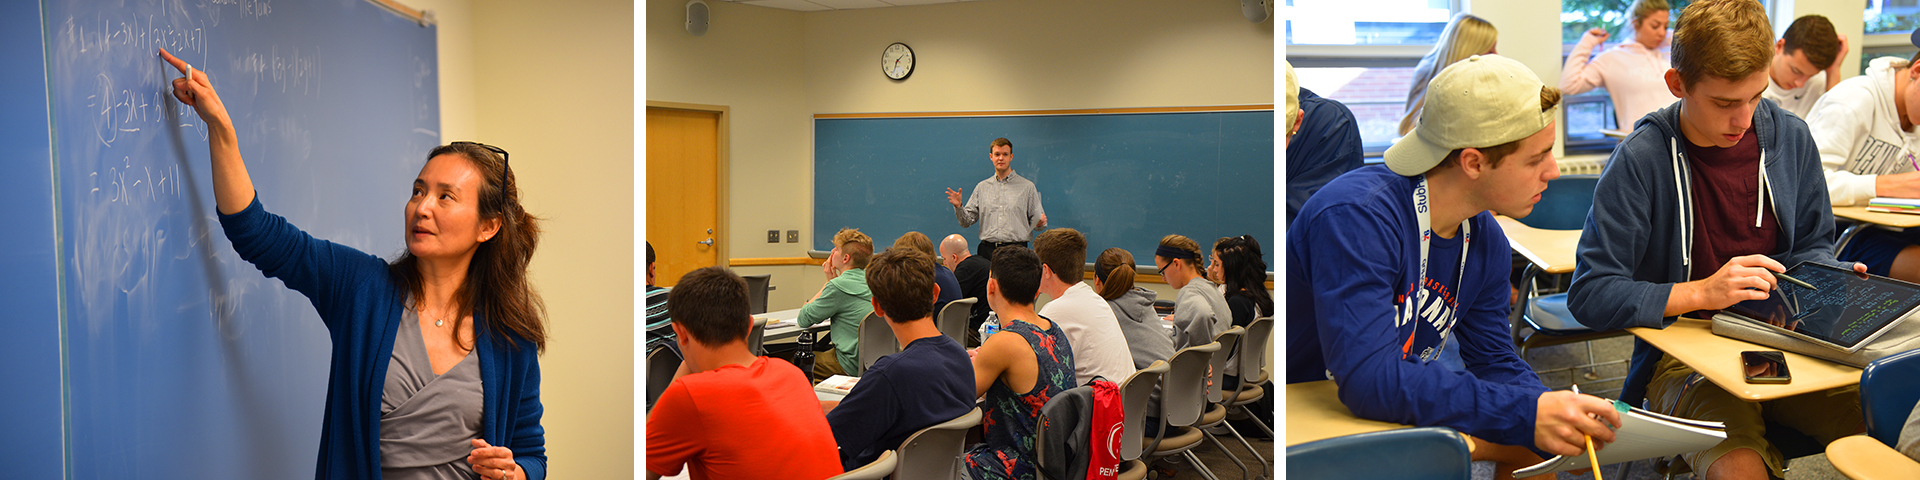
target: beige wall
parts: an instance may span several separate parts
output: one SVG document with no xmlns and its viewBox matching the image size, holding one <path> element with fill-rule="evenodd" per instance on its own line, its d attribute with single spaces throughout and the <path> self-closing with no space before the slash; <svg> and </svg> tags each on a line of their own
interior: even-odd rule
<svg viewBox="0 0 1920 480">
<path fill-rule="evenodd" d="M 698 38 L 683 31 L 684 0 L 648 0 L 646 42 L 646 100 L 731 106 L 728 253 L 733 258 L 798 257 L 807 255 L 807 243 L 766 244 L 759 233 L 769 229 L 802 230 L 802 238 L 811 238 L 811 115 L 817 113 L 1009 110 L 1115 107 L 1274 104 L 1274 21 L 1247 23 L 1235 1 L 1089 0 L 1013 0 L 804 13 L 713 1 L 711 29 Z M 736 267 L 741 274 L 774 273 L 770 309 L 799 305 L 825 281 L 816 266 Z M 881 49 L 896 40 L 912 46 L 918 59 L 914 74 L 902 83 L 884 79 L 876 66 Z M 927 201 L 944 201 L 939 192 L 929 192 Z M 957 224 L 933 235 L 959 232 Z"/>
<path fill-rule="evenodd" d="M 631 3 L 615 0 L 532 2 L 505 0 L 408 0 L 409 5 L 433 11 L 438 23 L 442 140 L 472 139 L 508 148 L 525 207 L 542 218 L 543 238 L 531 266 L 531 276 L 549 308 L 548 348 L 542 357 L 542 397 L 547 446 L 556 478 L 590 477 L 627 478 L 634 470 L 634 218 L 634 14 Z"/>
</svg>

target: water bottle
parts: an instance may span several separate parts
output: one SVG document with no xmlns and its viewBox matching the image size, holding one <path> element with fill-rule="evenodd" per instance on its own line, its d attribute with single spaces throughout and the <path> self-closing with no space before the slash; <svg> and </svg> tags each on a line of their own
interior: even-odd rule
<svg viewBox="0 0 1920 480">
<path fill-rule="evenodd" d="M 981 341 L 983 344 L 986 339 L 999 330 L 997 312 L 990 312 L 981 326 L 980 335 Z"/>
</svg>

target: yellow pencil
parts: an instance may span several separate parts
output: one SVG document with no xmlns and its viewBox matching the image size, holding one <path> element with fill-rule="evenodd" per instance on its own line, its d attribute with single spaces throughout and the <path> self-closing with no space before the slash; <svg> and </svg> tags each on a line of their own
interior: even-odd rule
<svg viewBox="0 0 1920 480">
<path fill-rule="evenodd" d="M 1603 480 L 1601 476 L 1600 470 L 1592 440 L 1590 435 L 1583 435 L 1587 452 L 1589 458 L 1593 476 L 1595 480 Z M 1571 388 L 1575 394 L 1580 394 L 1577 384 L 1573 384 Z"/>
</svg>

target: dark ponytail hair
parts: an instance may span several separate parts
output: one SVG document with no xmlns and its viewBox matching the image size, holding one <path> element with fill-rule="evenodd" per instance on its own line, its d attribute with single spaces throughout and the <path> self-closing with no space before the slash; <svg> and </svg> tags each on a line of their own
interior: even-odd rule
<svg viewBox="0 0 1920 480">
<path fill-rule="evenodd" d="M 469 161 L 482 175 L 482 183 L 478 197 L 479 217 L 481 221 L 498 220 L 501 228 L 494 237 L 478 245 L 461 286 L 453 294 L 458 309 L 453 332 L 459 331 L 460 324 L 468 314 L 480 319 L 494 340 L 512 348 L 519 348 L 512 342 L 505 342 L 502 336 L 510 334 L 531 343 L 540 351 L 545 351 L 545 303 L 527 280 L 527 269 L 538 242 L 540 231 L 537 218 L 524 210 L 518 197 L 517 182 L 504 157 L 480 144 L 458 142 L 433 149 L 428 156 L 429 161 L 442 155 L 457 155 Z M 417 259 L 409 250 L 389 265 L 389 274 L 418 301 L 424 294 Z M 456 332 L 455 344 L 461 346 Z"/>
<path fill-rule="evenodd" d="M 1117 247 L 1106 249 L 1097 256 L 1095 268 L 1096 277 L 1101 283 L 1102 287 L 1099 293 L 1102 297 L 1109 301 L 1118 299 L 1133 288 L 1135 283 L 1135 276 L 1134 257 L 1126 250 Z"/>
<path fill-rule="evenodd" d="M 1274 315 L 1274 301 L 1265 287 L 1266 268 L 1260 243 L 1249 234 L 1238 237 L 1225 237 L 1218 240 L 1213 247 L 1217 254 L 1222 267 L 1227 296 L 1241 295 L 1254 300 L 1262 312 L 1269 316 Z"/>
</svg>

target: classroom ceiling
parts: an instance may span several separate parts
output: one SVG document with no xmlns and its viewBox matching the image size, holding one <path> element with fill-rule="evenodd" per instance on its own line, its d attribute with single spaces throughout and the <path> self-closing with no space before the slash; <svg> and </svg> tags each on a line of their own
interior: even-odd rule
<svg viewBox="0 0 1920 480">
<path fill-rule="evenodd" d="M 731 0 L 744 4 L 799 11 L 816 11 L 872 8 L 949 3 L 958 3 L 964 1 L 981 1 L 979 0 Z"/>
</svg>

